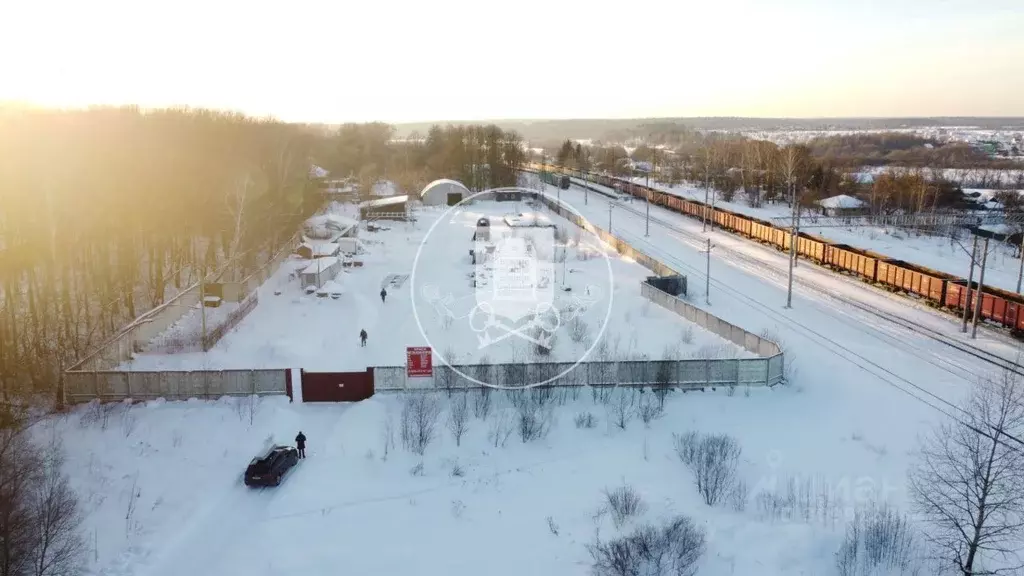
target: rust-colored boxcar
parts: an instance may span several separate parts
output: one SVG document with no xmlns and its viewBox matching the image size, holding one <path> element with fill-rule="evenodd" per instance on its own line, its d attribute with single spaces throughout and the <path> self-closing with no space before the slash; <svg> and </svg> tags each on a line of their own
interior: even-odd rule
<svg viewBox="0 0 1024 576">
<path fill-rule="evenodd" d="M 820 238 L 812 236 L 806 236 L 802 234 L 798 237 L 798 254 L 806 257 L 821 263 L 824 259 L 824 251 L 826 244 L 824 240 Z"/>
<path fill-rule="evenodd" d="M 824 262 L 846 271 L 853 273 L 862 278 L 873 282 L 876 278 L 877 270 L 877 260 L 861 253 L 844 244 L 831 244 L 826 247 Z"/>
<path fill-rule="evenodd" d="M 911 264 L 899 260 L 889 259 L 877 261 L 877 282 L 921 296 L 937 304 L 943 304 L 946 299 L 945 291 L 947 282 L 951 277 L 938 272 L 929 270 L 922 270 Z"/>
</svg>

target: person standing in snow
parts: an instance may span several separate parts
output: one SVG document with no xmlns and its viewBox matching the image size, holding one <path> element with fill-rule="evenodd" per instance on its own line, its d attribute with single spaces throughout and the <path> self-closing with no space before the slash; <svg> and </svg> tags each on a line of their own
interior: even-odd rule
<svg viewBox="0 0 1024 576">
<path fill-rule="evenodd" d="M 361 347 L 365 347 L 368 335 L 364 328 L 360 331 Z"/>
<path fill-rule="evenodd" d="M 383 303 L 384 303 L 387 295 L 386 288 L 382 288 L 380 294 L 382 302 Z"/>
<path fill-rule="evenodd" d="M 299 458 L 304 459 L 306 455 L 305 452 L 305 447 L 306 437 L 300 430 L 295 440 Z"/>
</svg>

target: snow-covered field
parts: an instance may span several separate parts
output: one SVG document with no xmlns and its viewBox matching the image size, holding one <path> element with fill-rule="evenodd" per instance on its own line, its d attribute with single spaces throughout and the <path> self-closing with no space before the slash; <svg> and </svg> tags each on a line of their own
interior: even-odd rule
<svg viewBox="0 0 1024 576">
<path fill-rule="evenodd" d="M 452 211 L 427 207 L 418 210 L 416 223 L 386 222 L 388 229 L 361 235 L 369 253 L 360 256 L 364 266 L 344 269 L 335 281 L 344 291 L 339 299 L 307 295 L 292 274 L 308 262 L 292 257 L 259 290 L 259 305 L 208 353 L 140 354 L 122 368 L 136 370 L 303 368 L 309 370 L 361 370 L 369 366 L 405 365 L 406 347 L 429 345 L 450 364 L 534 359 L 569 362 L 581 359 L 624 359 L 678 357 L 748 357 L 749 353 L 640 297 L 640 282 L 652 272 L 618 254 L 566 220 L 551 214 L 562 240 L 554 238 L 554 228 L 508 226 L 504 216 L 531 210 L 523 203 L 478 202 Z M 509 321 L 484 315 L 476 305 L 483 302 L 493 307 L 503 305 L 490 294 L 504 245 L 534 245 L 537 259 L 549 269 L 539 295 L 530 297 L 544 303 L 539 314 L 555 337 L 550 353 L 540 358 L 532 341 L 517 335 L 510 337 L 505 323 L 529 337 L 519 309 L 505 310 Z M 492 258 L 475 266 L 468 255 L 471 248 L 482 254 L 488 247 L 472 240 L 478 218 L 490 217 Z M 367 347 L 359 346 L 359 330 L 368 331 Z M 385 284 L 388 292 L 386 303 L 377 295 Z M 192 314 L 181 322 L 198 321 Z M 537 313 L 535 306 L 524 312 Z"/>
<path fill-rule="evenodd" d="M 813 215 L 805 211 L 801 218 L 801 230 L 838 242 L 881 253 L 894 258 L 966 278 L 970 268 L 971 237 L 965 230 L 958 239 L 920 234 L 897 229 L 878 226 L 835 227 L 831 218 L 827 227 L 816 226 Z M 1020 258 L 1015 257 L 1014 248 L 1002 242 L 990 242 L 988 258 L 986 263 L 985 284 L 1012 291 L 1016 290 L 1021 262 Z M 733 211 L 769 220 L 776 218 L 789 218 L 792 212 L 786 204 L 765 205 L 756 208 L 749 206 L 742 194 L 738 194 L 731 203 L 716 199 L 715 205 Z M 658 185 L 660 189 L 685 198 L 704 201 L 704 189 L 691 185 L 671 186 Z M 979 275 L 975 268 L 975 281 Z M 789 225 L 773 220 L 781 225 Z"/>
<path fill-rule="evenodd" d="M 646 426 L 634 415 L 623 430 L 613 424 L 617 395 L 606 405 L 586 392 L 553 400 L 550 432 L 543 438 L 524 443 L 515 429 L 496 447 L 494 429 L 512 414 L 503 392 L 492 393 L 493 408 L 487 417 L 471 417 L 459 446 L 445 425 L 451 404 L 442 394 L 436 437 L 421 457 L 404 449 L 397 431 L 402 397 L 384 394 L 354 405 L 291 405 L 284 398 L 264 399 L 252 412 L 247 400 L 161 403 L 114 408 L 104 430 L 94 408 L 84 408 L 51 424 L 65 439 L 73 485 L 84 496 L 91 574 L 160 576 L 238 574 L 279 575 L 309 574 L 588 575 L 587 544 L 628 532 L 636 526 L 685 514 L 706 532 L 707 550 L 699 574 L 829 574 L 845 521 L 855 506 L 880 501 L 902 503 L 904 438 L 892 439 L 821 397 L 784 390 L 756 389 L 727 396 L 724 391 L 670 395 L 663 416 Z M 701 502 L 691 476 L 673 451 L 673 434 L 692 430 L 730 433 L 744 449 L 739 472 L 750 489 L 742 511 L 729 504 L 712 508 Z M 300 429 L 309 438 L 308 455 L 277 489 L 248 490 L 239 479 L 247 463 L 270 439 L 289 444 Z M 811 485 L 815 499 L 827 493 L 835 505 L 804 520 L 798 507 L 789 519 L 768 511 L 758 492 L 785 494 L 790 479 Z M 632 485 L 646 502 L 646 512 L 617 529 L 606 512 L 604 490 Z M 576 428 L 576 415 L 590 412 L 596 420 L 595 428 Z M 393 423 L 394 444 L 384 448 L 388 420 Z"/>
<path fill-rule="evenodd" d="M 617 404 L 632 397 L 616 390 L 606 404 L 585 388 L 576 397 L 568 390 L 552 403 L 549 434 L 525 443 L 514 427 L 501 447 L 510 396 L 495 390 L 489 416 L 470 418 L 468 431 L 458 444 L 446 425 L 452 402 L 442 394 L 436 436 L 421 457 L 403 448 L 398 431 L 405 395 L 382 394 L 353 405 L 289 404 L 285 398 L 176 402 L 112 408 L 105 421 L 97 407 L 83 407 L 45 424 L 65 439 L 69 475 L 85 501 L 91 570 L 96 576 L 256 574 L 289 576 L 293 574 L 589 574 L 588 543 L 626 533 L 639 524 L 685 514 L 707 533 L 707 551 L 699 566 L 699 575 L 835 575 L 834 559 L 846 518 L 856 507 L 883 502 L 907 512 L 906 477 L 918 434 L 943 417 L 992 366 L 972 355 L 821 294 L 812 285 L 956 335 L 952 319 L 820 268 L 800 265 L 791 309 L 785 303 L 784 255 L 728 234 L 712 232 L 711 293 L 704 295 L 705 256 L 691 233 L 699 233 L 699 222 L 652 206 L 651 215 L 677 228 L 653 223 L 647 236 L 643 214 L 612 207 L 613 233 L 689 275 L 693 302 L 753 332 L 771 330 L 784 345 L 791 384 L 777 388 L 669 394 L 663 415 L 646 426 L 634 415 L 623 429 L 614 425 Z M 286 274 L 262 289 L 260 306 L 223 342 L 257 342 L 273 331 L 323 352 L 321 327 L 343 324 L 344 337 L 354 339 L 359 326 L 338 313 L 309 328 L 328 308 L 358 297 L 358 305 L 347 309 L 348 318 L 387 317 L 396 292 L 383 307 L 375 293 L 399 253 L 413 259 L 407 240 L 426 232 L 424 220 L 367 238 L 389 241 L 373 245 L 365 267 L 346 276 L 346 294 L 339 300 L 296 301 L 297 296 L 273 296 L 274 287 L 289 288 Z M 692 430 L 733 435 L 743 449 L 738 472 L 749 488 L 744 507 L 704 505 L 673 449 L 673 434 Z M 290 443 L 300 429 L 309 439 L 308 456 L 276 490 L 251 491 L 239 479 L 249 459 L 270 442 Z M 605 512 L 604 489 L 632 485 L 647 504 L 645 513 L 617 528 Z M 574 188 L 559 195 L 601 226 L 609 219 L 609 202 Z M 982 329 L 975 346 L 1012 358 L 1020 345 Z M 244 330 L 273 297 L 284 303 L 258 325 L 272 328 Z M 385 336 L 402 341 L 418 331 L 407 323 L 396 323 Z M 576 428 L 576 416 L 589 412 L 598 420 L 594 428 Z M 235 349 L 242 359 L 255 359 L 251 343 Z M 352 291 L 353 280 L 366 270 L 371 281 Z M 469 393 L 470 415 L 482 395 Z M 457 234 L 468 245 L 471 227 Z M 660 336 L 642 331 L 638 341 Z M 412 315 L 409 305 L 395 313 Z M 307 317 L 288 321 L 305 309 Z"/>
</svg>

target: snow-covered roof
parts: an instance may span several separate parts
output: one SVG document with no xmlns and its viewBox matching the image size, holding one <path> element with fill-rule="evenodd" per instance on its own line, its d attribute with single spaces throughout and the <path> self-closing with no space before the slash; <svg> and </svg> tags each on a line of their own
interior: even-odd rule
<svg viewBox="0 0 1024 576">
<path fill-rule="evenodd" d="M 371 188 L 371 194 L 375 196 L 386 197 L 397 195 L 399 191 L 398 186 L 393 182 L 386 180 L 380 180 L 373 184 Z"/>
<path fill-rule="evenodd" d="M 507 225 L 511 227 L 551 227 L 554 225 L 548 217 L 542 214 L 530 212 L 521 214 L 505 216 L 504 220 Z"/>
<path fill-rule="evenodd" d="M 1006 235 L 1011 234 L 1017 231 L 1016 228 L 1006 224 L 989 224 L 985 225 L 979 226 L 980 229 L 988 231 L 997 234 L 1001 234 Z"/>
<path fill-rule="evenodd" d="M 395 205 L 404 203 L 408 201 L 408 195 L 402 195 L 398 196 L 393 196 L 364 202 L 360 204 L 360 207 L 365 208 Z"/>
<path fill-rule="evenodd" d="M 469 194 L 470 192 L 466 186 L 460 182 L 449 179 L 438 179 L 427 184 L 420 193 L 421 198 L 425 196 L 429 191 L 439 186 L 445 185 L 457 187 L 465 192 L 465 194 Z"/>
<path fill-rule="evenodd" d="M 339 251 L 340 247 L 338 243 L 304 243 L 302 245 L 310 250 L 314 257 L 320 257 L 333 256 Z"/>
<path fill-rule="evenodd" d="M 306 221 L 306 227 L 321 227 L 340 232 L 344 232 L 359 225 L 358 221 L 346 216 L 338 214 L 325 214 L 311 217 Z"/>
<path fill-rule="evenodd" d="M 325 258 L 317 259 L 304 269 L 302 270 L 301 274 L 316 274 L 320 272 L 326 271 L 331 267 L 337 265 L 339 262 L 339 258 L 335 257 L 327 257 Z"/>
<path fill-rule="evenodd" d="M 862 208 L 866 203 L 849 195 L 842 194 L 817 201 L 817 204 L 822 207 L 827 208 L 849 209 Z"/>
</svg>

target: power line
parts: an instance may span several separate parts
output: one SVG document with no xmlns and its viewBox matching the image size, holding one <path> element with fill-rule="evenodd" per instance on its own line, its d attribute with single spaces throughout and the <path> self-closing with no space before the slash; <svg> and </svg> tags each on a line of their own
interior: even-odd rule
<svg viewBox="0 0 1024 576">
<path fill-rule="evenodd" d="M 781 315 L 771 308 L 739 291 L 719 281 L 714 281 L 717 286 L 727 292 L 747 301 L 748 305 L 761 309 L 773 317 L 795 326 L 819 338 L 815 342 L 821 344 L 822 339 L 832 345 L 832 347 L 824 347 L 835 353 L 839 350 L 853 356 L 926 395 L 949 407 L 955 412 L 970 415 L 964 409 L 922 387 L 848 348 L 832 339 L 787 316 Z M 852 359 L 845 355 L 836 353 L 837 355 L 865 371 L 870 373 L 889 385 L 939 412 L 971 430 L 1011 449 L 1021 451 L 1020 449 L 1012 447 L 993 435 L 987 433 L 960 419 L 934 403 L 901 386 L 896 382 L 867 368 L 864 364 Z M 649 248 L 668 256 L 669 260 L 700 273 L 695 267 L 681 262 L 674 257 L 648 243 Z M 999 429 L 1000 435 L 1005 437 L 1024 447 L 1024 441 Z M 658 219 L 653 220 L 660 225 L 666 225 Z"/>
</svg>

